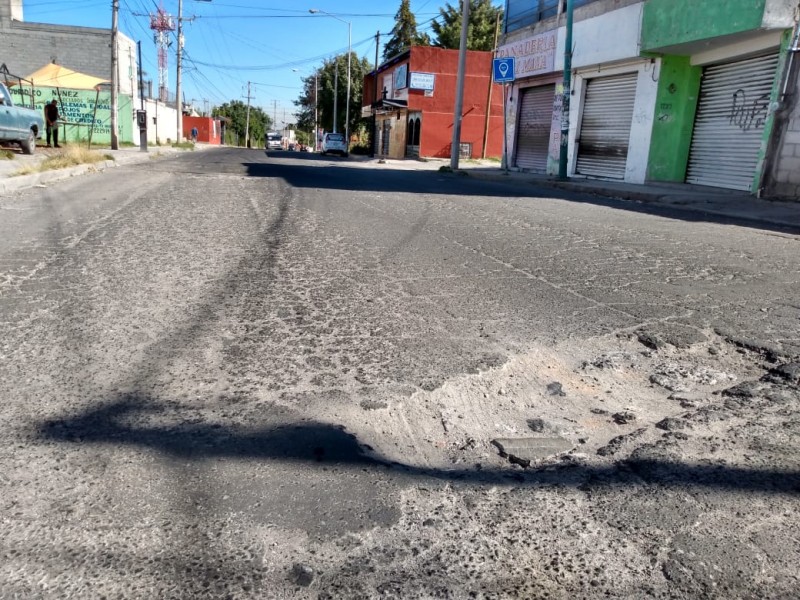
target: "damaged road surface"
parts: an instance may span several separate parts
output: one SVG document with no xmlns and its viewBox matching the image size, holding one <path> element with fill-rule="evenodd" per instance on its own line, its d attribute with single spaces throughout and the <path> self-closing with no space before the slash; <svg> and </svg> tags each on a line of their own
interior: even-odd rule
<svg viewBox="0 0 800 600">
<path fill-rule="evenodd" d="M 800 361 L 800 238 L 785 232 L 687 217 L 683 213 L 430 172 L 395 171 L 303 154 L 221 149 L 116 169 L 0 199 L 0 598 L 664 598 L 796 598 L 800 589 Z"/>
</svg>

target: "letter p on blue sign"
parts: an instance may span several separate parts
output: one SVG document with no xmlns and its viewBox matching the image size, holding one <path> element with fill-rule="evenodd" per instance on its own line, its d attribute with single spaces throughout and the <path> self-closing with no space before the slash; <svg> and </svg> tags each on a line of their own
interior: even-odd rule
<svg viewBox="0 0 800 600">
<path fill-rule="evenodd" d="M 506 57 L 504 58 L 497 58 L 493 59 L 493 79 L 495 83 L 504 83 L 513 82 L 515 79 L 515 57 Z"/>
</svg>

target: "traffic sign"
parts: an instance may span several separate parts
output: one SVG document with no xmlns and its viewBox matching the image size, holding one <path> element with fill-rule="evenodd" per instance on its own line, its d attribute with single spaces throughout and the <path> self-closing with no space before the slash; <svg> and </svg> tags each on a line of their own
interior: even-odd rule
<svg viewBox="0 0 800 600">
<path fill-rule="evenodd" d="M 504 83 L 513 82 L 515 79 L 515 58 L 513 57 L 497 58 L 493 59 L 493 79 L 495 83 Z"/>
</svg>

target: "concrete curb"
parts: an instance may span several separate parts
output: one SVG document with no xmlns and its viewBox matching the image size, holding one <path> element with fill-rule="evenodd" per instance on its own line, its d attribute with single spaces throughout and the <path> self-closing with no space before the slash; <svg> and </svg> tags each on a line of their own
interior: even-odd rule
<svg viewBox="0 0 800 600">
<path fill-rule="evenodd" d="M 0 178 L 0 195 L 38 186 L 46 185 L 88 173 L 101 172 L 106 169 L 144 162 L 154 159 L 192 151 L 188 150 L 157 147 L 146 152 L 127 151 L 116 155 L 113 160 L 106 160 L 91 164 L 83 164 L 61 169 L 33 173 L 28 175 L 12 176 Z M 193 151 L 201 151 L 197 149 Z"/>
<path fill-rule="evenodd" d="M 717 216 L 755 223 L 767 224 L 791 230 L 800 230 L 800 203 L 767 200 L 748 196 L 744 205 L 726 195 L 714 194 L 705 198 L 677 191 L 673 193 L 633 189 L 623 190 L 584 180 L 577 182 L 563 181 L 541 178 L 527 178 L 523 175 L 518 175 L 493 172 L 484 172 L 463 168 L 459 173 L 486 180 L 535 186 L 597 196 L 612 199 L 658 205 L 676 210 Z"/>
</svg>

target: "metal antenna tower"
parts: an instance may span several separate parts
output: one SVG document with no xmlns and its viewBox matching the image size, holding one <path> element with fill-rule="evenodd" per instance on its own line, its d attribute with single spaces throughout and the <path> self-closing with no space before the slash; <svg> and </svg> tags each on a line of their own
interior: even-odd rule
<svg viewBox="0 0 800 600">
<path fill-rule="evenodd" d="M 161 3 L 156 14 L 150 14 L 150 29 L 154 31 L 154 41 L 157 45 L 158 51 L 159 89 L 159 99 L 165 102 L 168 100 L 168 49 L 171 44 L 169 33 L 175 30 L 174 18 L 165 11 Z"/>
</svg>

